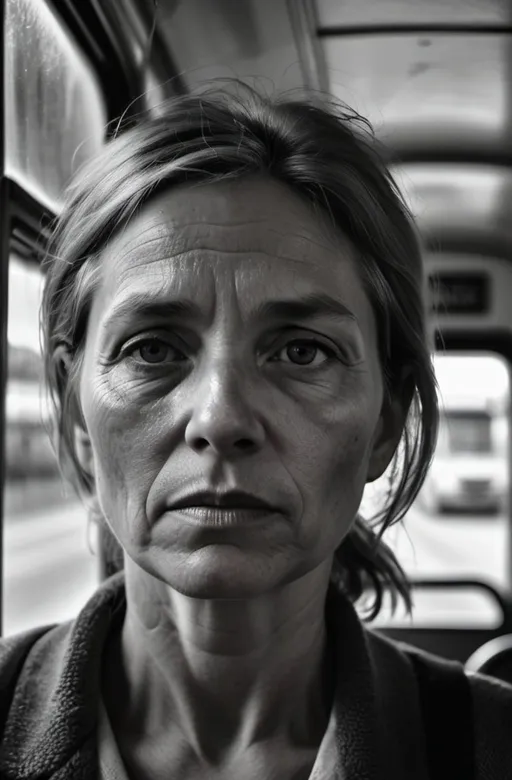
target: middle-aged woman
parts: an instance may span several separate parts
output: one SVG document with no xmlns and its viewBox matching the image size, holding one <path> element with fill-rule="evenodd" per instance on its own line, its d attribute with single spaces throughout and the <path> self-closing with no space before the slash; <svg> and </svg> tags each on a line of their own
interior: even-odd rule
<svg viewBox="0 0 512 780">
<path fill-rule="evenodd" d="M 348 112 L 306 101 L 269 100 L 241 87 L 236 95 L 220 91 L 175 98 L 158 117 L 144 119 L 108 144 L 103 154 L 78 175 L 70 190 L 46 267 L 43 319 L 47 379 L 54 397 L 60 461 L 92 511 L 103 518 L 123 553 L 123 569 L 105 581 L 74 621 L 2 640 L 0 656 L 0 778 L 7 780 L 291 779 L 496 780 L 511 777 L 512 688 L 389 641 L 362 626 L 353 604 L 372 590 L 378 612 L 385 588 L 409 598 L 404 574 L 377 532 L 403 516 L 421 487 L 435 444 L 437 420 L 436 391 L 426 335 L 421 254 L 409 216 L 361 121 Z M 374 530 L 358 514 L 364 486 L 381 476 L 394 461 L 389 493 Z"/>
</svg>

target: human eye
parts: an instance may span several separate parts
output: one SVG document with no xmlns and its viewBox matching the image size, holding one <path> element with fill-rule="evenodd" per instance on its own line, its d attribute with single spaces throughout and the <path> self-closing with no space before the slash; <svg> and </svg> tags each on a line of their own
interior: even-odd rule
<svg viewBox="0 0 512 780">
<path fill-rule="evenodd" d="M 335 349 L 330 347 L 316 339 L 306 338 L 301 338 L 289 341 L 270 359 L 274 362 L 281 362 L 299 366 L 305 366 L 309 368 L 323 368 L 340 358 Z"/>
<path fill-rule="evenodd" d="M 186 356 L 179 350 L 168 342 L 157 336 L 147 336 L 128 343 L 122 350 L 121 357 L 126 358 L 138 366 L 143 367 L 166 365 L 180 363 L 186 360 Z"/>
</svg>

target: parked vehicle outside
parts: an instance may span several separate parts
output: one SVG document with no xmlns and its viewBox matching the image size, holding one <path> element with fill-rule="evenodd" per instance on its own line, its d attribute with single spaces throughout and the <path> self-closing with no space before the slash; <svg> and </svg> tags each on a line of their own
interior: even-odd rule
<svg viewBox="0 0 512 780">
<path fill-rule="evenodd" d="M 508 382 L 499 382 L 496 377 L 488 377 L 488 382 L 479 386 L 475 382 L 475 373 L 472 382 L 465 382 L 463 369 L 455 383 L 440 382 L 441 392 L 441 418 L 438 444 L 434 460 L 419 499 L 421 507 L 431 515 L 446 510 L 485 512 L 490 511 L 503 512 L 507 507 L 509 478 L 508 468 L 508 411 L 507 406 Z"/>
</svg>

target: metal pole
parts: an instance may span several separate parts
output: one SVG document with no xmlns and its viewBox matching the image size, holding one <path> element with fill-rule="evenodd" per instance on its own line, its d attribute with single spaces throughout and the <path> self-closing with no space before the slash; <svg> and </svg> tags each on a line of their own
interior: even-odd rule
<svg viewBox="0 0 512 780">
<path fill-rule="evenodd" d="M 9 211 L 8 183 L 5 177 L 5 145 L 4 130 L 5 108 L 5 91 L 4 86 L 5 72 L 5 17 L 6 11 L 5 0 L 0 0 L 0 142 L 0 637 L 2 633 L 3 603 L 3 550 L 4 490 L 6 469 L 5 465 L 6 419 L 5 414 L 8 361 L 7 320 L 9 263 L 10 221 Z"/>
</svg>

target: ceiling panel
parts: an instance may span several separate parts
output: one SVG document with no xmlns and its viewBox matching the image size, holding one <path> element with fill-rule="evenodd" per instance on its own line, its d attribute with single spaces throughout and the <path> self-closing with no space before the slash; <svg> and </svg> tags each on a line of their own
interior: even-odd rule
<svg viewBox="0 0 512 780">
<path fill-rule="evenodd" d="M 512 244 L 512 228 L 509 205 L 512 201 L 512 170 L 495 166 L 488 166 L 456 164 L 410 164 L 393 168 L 393 175 L 424 237 L 434 237 L 441 241 L 448 236 L 452 245 L 474 249 L 478 248 L 476 241 L 480 237 L 482 245 L 491 244 L 510 248 Z"/>
<path fill-rule="evenodd" d="M 336 27 L 368 26 L 375 27 L 385 25 L 393 26 L 412 25 L 459 25 L 463 26 L 476 25 L 505 25 L 511 22 L 512 14 L 511 3 L 507 0 L 316 0 L 318 22 L 321 28 Z"/>
<path fill-rule="evenodd" d="M 445 164 L 411 164 L 393 168 L 392 171 L 402 193 L 414 216 L 425 223 L 440 223 L 445 220 L 458 222 L 470 215 L 472 219 L 486 224 L 497 216 L 501 203 L 503 191 L 510 183 L 512 174 L 506 170 L 492 166 L 443 165 Z"/>
<path fill-rule="evenodd" d="M 479 34 L 457 35 L 441 33 L 424 36 L 411 34 L 387 35 L 376 37 L 363 35 L 322 38 L 330 89 L 334 94 L 371 120 L 380 139 L 398 149 L 426 145 L 463 144 L 474 137 L 480 144 L 501 144 L 510 147 L 511 143 L 507 129 L 510 107 L 510 68 L 512 35 Z"/>
</svg>

